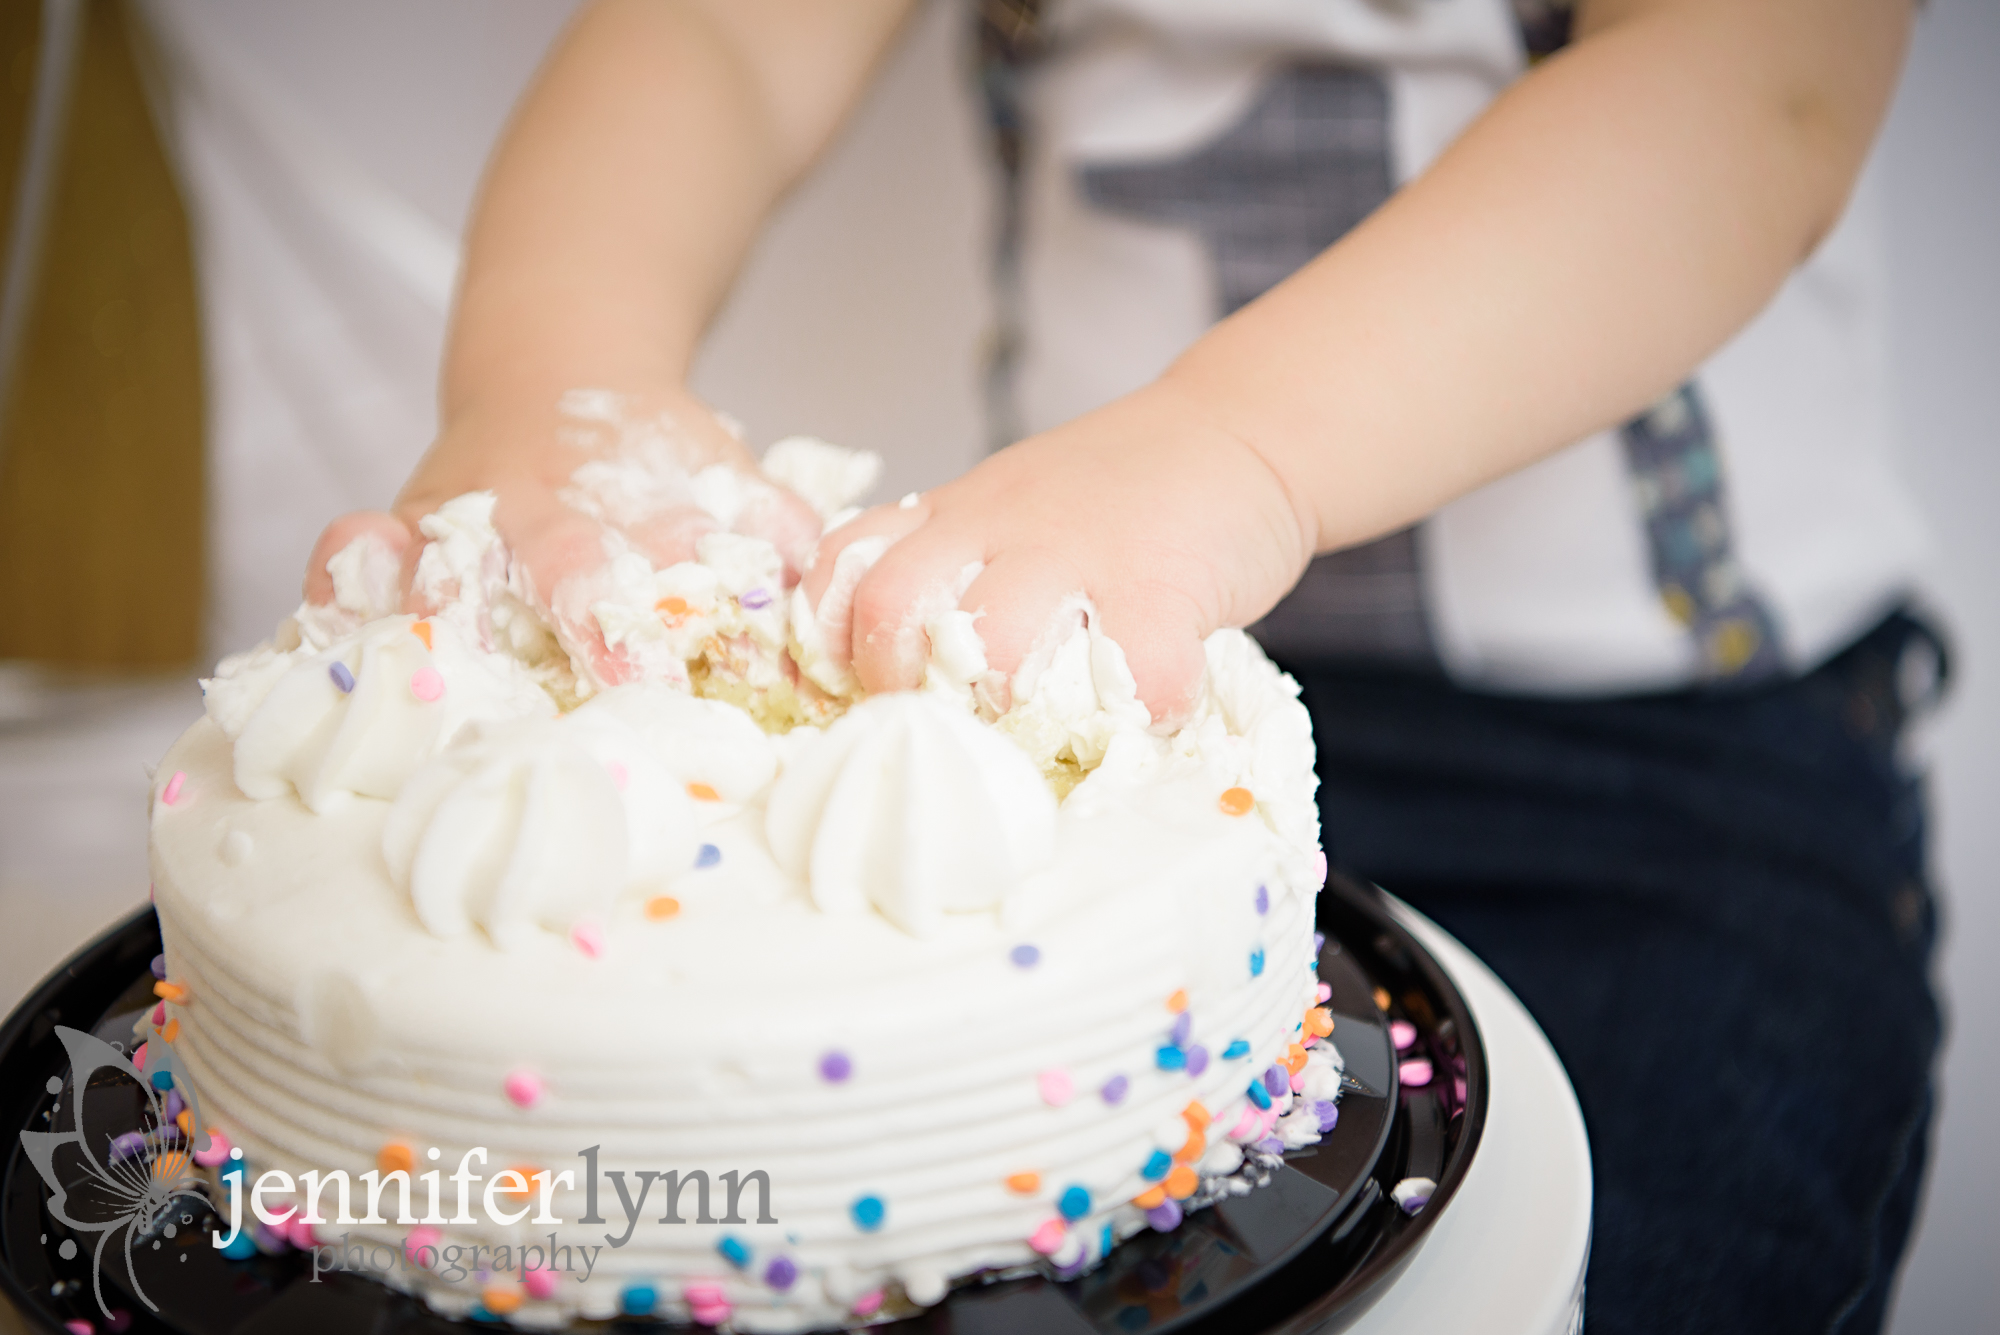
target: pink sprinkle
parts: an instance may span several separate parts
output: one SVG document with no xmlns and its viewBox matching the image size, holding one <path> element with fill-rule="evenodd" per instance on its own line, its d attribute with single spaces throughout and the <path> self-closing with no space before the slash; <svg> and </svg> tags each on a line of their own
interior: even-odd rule
<svg viewBox="0 0 2000 1335">
<path fill-rule="evenodd" d="M 690 1304 L 690 1314 L 696 1323 L 707 1326 L 718 1326 L 729 1319 L 733 1309 L 727 1302 L 716 1304 Z"/>
<path fill-rule="evenodd" d="M 538 1103 L 543 1093 L 543 1082 L 538 1075 L 525 1069 L 518 1069 L 507 1075 L 504 1086 L 506 1096 L 519 1107 L 528 1108 Z"/>
<path fill-rule="evenodd" d="M 1326 880 L 1328 868 L 1327 858 L 1323 850 L 1314 852 L 1314 877 L 1323 884 Z"/>
<path fill-rule="evenodd" d="M 1073 1096 L 1074 1088 L 1071 1075 L 1063 1068 L 1052 1068 L 1039 1073 L 1038 1084 L 1041 1098 L 1049 1105 L 1059 1107 L 1069 1102 Z"/>
<path fill-rule="evenodd" d="M 572 927 L 570 935 L 572 942 L 583 954 L 592 959 L 598 958 L 603 951 L 604 941 L 601 927 L 594 922 L 579 922 Z"/>
<path fill-rule="evenodd" d="M 229 1157 L 232 1146 L 230 1141 L 220 1129 L 209 1128 L 210 1147 L 206 1150 L 196 1149 L 192 1155 L 194 1162 L 201 1167 L 215 1167 L 226 1161 Z"/>
<path fill-rule="evenodd" d="M 442 676 L 435 667 L 426 665 L 414 672 L 410 679 L 410 688 L 413 695 L 419 700 L 427 703 L 436 701 L 444 694 L 445 685 Z"/>
<path fill-rule="evenodd" d="M 1390 1034 L 1396 1050 L 1400 1052 L 1408 1049 L 1416 1042 L 1417 1031 L 1414 1025 L 1407 1021 L 1397 1020 L 1390 1023 Z"/>
<path fill-rule="evenodd" d="M 542 1268 L 524 1271 L 522 1278 L 522 1285 L 530 1297 L 539 1300 L 547 1300 L 556 1293 L 557 1279 L 554 1269 Z"/>
<path fill-rule="evenodd" d="M 90 1321 L 78 1318 L 65 1321 L 64 1328 L 73 1335 L 94 1335 L 95 1328 Z"/>
<path fill-rule="evenodd" d="M 427 1248 L 436 1249 L 442 1238 L 441 1231 L 431 1226 L 425 1225 L 414 1228 L 406 1237 L 404 1248 L 405 1256 L 414 1264 L 419 1263 L 418 1253 Z"/>
<path fill-rule="evenodd" d="M 878 1289 L 863 1295 L 854 1302 L 851 1310 L 857 1315 L 866 1317 L 872 1315 L 881 1308 L 884 1298 L 882 1290 Z"/>
<path fill-rule="evenodd" d="M 163 1002 L 156 1005 L 150 1016 L 150 1023 L 155 1027 L 164 1026 L 166 1015 Z"/>
<path fill-rule="evenodd" d="M 1330 999 L 1332 990 L 1329 984 L 1323 982 L 1318 985 L 1316 992 L 1316 1000 L 1321 1003 L 1324 1003 Z"/>
<path fill-rule="evenodd" d="M 1256 1107 L 1246 1101 L 1243 1114 L 1228 1134 L 1230 1139 L 1243 1140 L 1257 1129 L 1259 1119 Z"/>
<path fill-rule="evenodd" d="M 622 792 L 626 789 L 629 779 L 629 771 L 626 765 L 617 761 L 607 763 L 607 769 L 614 782 L 615 786 Z"/>
<path fill-rule="evenodd" d="M 727 1301 L 722 1284 L 704 1281 L 686 1285 L 683 1289 L 683 1298 L 692 1305 L 713 1306 L 726 1305 Z"/>
<path fill-rule="evenodd" d="M 161 801 L 167 805 L 173 805 L 180 799 L 186 780 L 185 772 L 176 770 L 168 780 L 161 794 Z"/>
<path fill-rule="evenodd" d="M 1434 1076 L 1434 1071 L 1431 1061 L 1423 1058 L 1413 1058 L 1402 1062 L 1399 1066 L 1399 1080 L 1402 1085 L 1413 1088 L 1420 1088 L 1430 1083 Z"/>
<path fill-rule="evenodd" d="M 135 1070 L 144 1072 L 149 1043 L 142 1042 L 134 1051 L 132 1055 L 132 1064 Z"/>
<path fill-rule="evenodd" d="M 1060 1217 L 1045 1220 L 1030 1237 L 1029 1244 L 1033 1250 L 1042 1255 L 1052 1255 L 1062 1246 L 1068 1227 Z"/>
<path fill-rule="evenodd" d="M 308 1224 L 301 1216 L 294 1215 L 284 1227 L 283 1232 L 288 1242 L 296 1249 L 303 1251 L 310 1250 L 318 1244 L 319 1240 L 312 1225 Z"/>
<path fill-rule="evenodd" d="M 1299 1093 L 1303 1091 L 1304 1077 L 1303 1067 L 1299 1072 L 1290 1075 L 1290 1088 L 1293 1093 Z"/>
</svg>

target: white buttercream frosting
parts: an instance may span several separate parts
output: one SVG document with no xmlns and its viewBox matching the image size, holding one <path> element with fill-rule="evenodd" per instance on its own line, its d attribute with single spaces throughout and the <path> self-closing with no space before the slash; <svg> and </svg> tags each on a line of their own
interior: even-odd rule
<svg viewBox="0 0 2000 1335">
<path fill-rule="evenodd" d="M 826 913 L 876 911 L 919 938 L 939 932 L 947 915 L 993 910 L 1053 858 L 1057 804 L 1039 772 L 1020 750 L 950 701 L 925 693 L 903 693 L 864 700 L 798 753 L 771 794 L 766 829 L 777 863 L 810 886 L 811 899 Z"/>
</svg>

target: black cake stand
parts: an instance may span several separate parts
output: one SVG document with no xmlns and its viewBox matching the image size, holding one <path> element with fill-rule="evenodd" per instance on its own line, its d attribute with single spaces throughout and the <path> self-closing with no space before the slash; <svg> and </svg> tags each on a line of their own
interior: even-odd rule
<svg viewBox="0 0 2000 1335">
<path fill-rule="evenodd" d="M 901 1335 L 1167 1335 L 1331 1332 L 1351 1324 L 1404 1271 L 1462 1182 L 1480 1140 L 1488 1098 L 1485 1055 L 1468 1005 L 1441 966 L 1393 916 L 1381 891 L 1335 875 L 1319 900 L 1319 924 L 1327 939 L 1319 961 L 1348 1074 L 1337 1124 L 1318 1144 L 1289 1154 L 1267 1186 L 1190 1214 L 1172 1233 L 1142 1232 L 1119 1247 L 1102 1267 L 1069 1282 L 1038 1275 L 964 1284 L 922 1315 L 872 1328 Z M 136 1238 L 132 1254 L 140 1286 L 158 1307 L 153 1311 L 124 1288 L 123 1262 L 103 1266 L 103 1293 L 115 1319 L 107 1321 L 92 1292 L 92 1238 L 65 1249 L 70 1232 L 48 1214 L 48 1191 L 15 1132 L 51 1127 L 49 1081 L 68 1071 L 57 1025 L 87 1030 L 110 1042 L 129 1044 L 135 1019 L 154 1002 L 149 962 L 161 948 L 157 919 L 149 907 L 111 929 L 54 971 L 0 1027 L 0 1230 L 0 1288 L 31 1328 L 59 1335 L 77 1320 L 135 1335 L 444 1335 L 487 1323 L 451 1321 L 411 1298 L 359 1276 L 335 1272 L 312 1284 L 303 1253 L 228 1260 L 206 1242 L 213 1214 L 198 1210 L 191 1225 Z M 1397 1183 L 1414 1177 L 1435 1182 L 1428 1205 L 1411 1215 L 1391 1199 Z M 672 1327 L 651 1319 L 620 1319 L 611 1328 L 662 1332 Z M 1390 1026 L 1398 1020 L 1415 1036 L 1398 1053 Z M 130 1089 L 130 1124 L 141 1126 L 142 1096 Z M 102 1093 L 92 1084 L 93 1123 Z"/>
</svg>

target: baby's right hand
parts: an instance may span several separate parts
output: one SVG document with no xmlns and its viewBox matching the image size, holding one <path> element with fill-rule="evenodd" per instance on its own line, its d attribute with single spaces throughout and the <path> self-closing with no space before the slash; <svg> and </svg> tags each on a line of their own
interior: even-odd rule
<svg viewBox="0 0 2000 1335">
<path fill-rule="evenodd" d="M 605 563 L 622 548 L 638 551 L 658 569 L 694 557 L 697 539 L 724 526 L 693 501 L 688 482 L 703 469 L 718 463 L 744 473 L 745 503 L 728 528 L 772 542 L 785 562 L 784 584 L 793 585 L 819 534 L 820 522 L 808 504 L 761 478 L 749 450 L 685 389 L 625 395 L 585 391 L 461 411 L 440 434 L 389 511 L 358 511 L 333 520 L 317 541 L 306 571 L 304 597 L 314 604 L 329 604 L 335 592 L 327 561 L 358 538 L 372 534 L 399 559 L 405 611 L 433 612 L 413 586 L 424 541 L 417 523 L 451 498 L 475 490 L 495 493 L 494 522 L 537 609 L 549 618 L 566 650 L 587 662 L 599 680 L 612 684 L 629 677 L 630 666 L 608 648 L 589 610 Z"/>
</svg>

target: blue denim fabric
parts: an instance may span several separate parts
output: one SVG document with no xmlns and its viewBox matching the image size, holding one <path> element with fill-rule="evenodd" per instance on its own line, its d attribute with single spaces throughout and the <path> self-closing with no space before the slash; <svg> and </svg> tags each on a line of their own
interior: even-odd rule
<svg viewBox="0 0 2000 1335">
<path fill-rule="evenodd" d="M 1293 663 L 1316 727 L 1329 859 L 1411 901 L 1486 960 L 1534 1013 L 1570 1072 L 1590 1132 L 1596 1187 L 1586 1324 L 1595 1335 L 1679 1332 L 1865 1332 L 1879 1329 L 1922 1183 L 1940 1019 L 1928 977 L 1936 923 L 1926 878 L 1922 787 L 1898 769 L 1894 751 L 1909 708 L 1898 692 L 1906 651 L 1943 650 L 1924 624 L 1897 613 L 1833 661 L 1803 678 L 1728 694 L 1698 692 L 1584 702 L 1476 695 L 1435 679 Z"/>
</svg>

